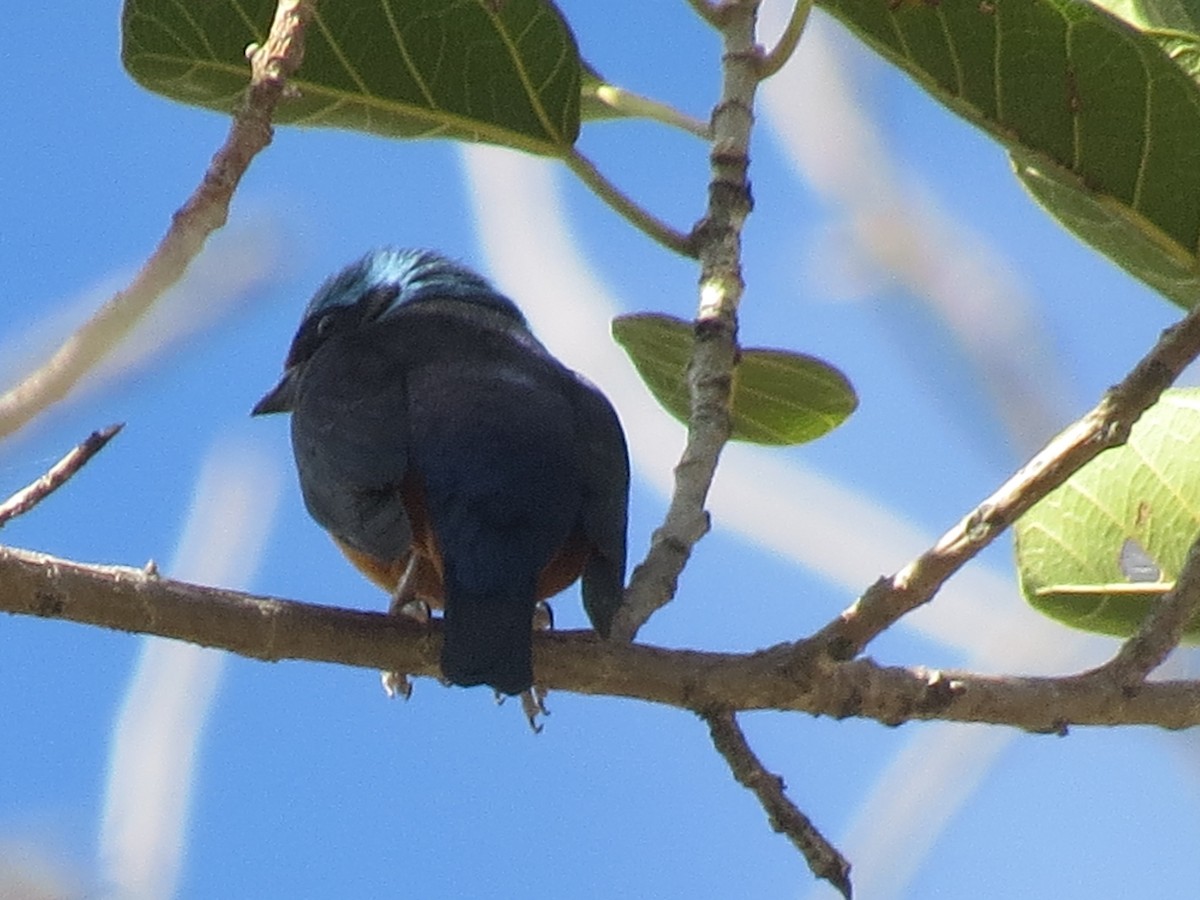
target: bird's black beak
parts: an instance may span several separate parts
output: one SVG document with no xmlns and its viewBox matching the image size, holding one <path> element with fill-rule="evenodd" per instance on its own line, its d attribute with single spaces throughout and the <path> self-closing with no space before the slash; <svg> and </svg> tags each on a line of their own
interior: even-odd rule
<svg viewBox="0 0 1200 900">
<path fill-rule="evenodd" d="M 260 399 L 251 412 L 251 416 L 293 411 L 298 373 L 295 366 L 287 369 L 278 384 Z"/>
</svg>

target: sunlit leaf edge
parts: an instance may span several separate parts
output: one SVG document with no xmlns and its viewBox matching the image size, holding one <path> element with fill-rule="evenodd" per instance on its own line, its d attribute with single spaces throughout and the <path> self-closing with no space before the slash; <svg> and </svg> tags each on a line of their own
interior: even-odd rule
<svg viewBox="0 0 1200 900">
<path fill-rule="evenodd" d="M 575 91 L 564 130 L 558 129 L 543 107 L 539 93 L 531 89 L 525 95 L 541 121 L 545 134 L 541 136 L 507 127 L 504 123 L 356 92 L 338 90 L 305 77 L 304 67 L 288 81 L 295 96 L 279 104 L 274 117 L 275 124 L 365 132 L 393 139 L 444 138 L 501 145 L 544 156 L 561 157 L 569 154 L 579 133 L 582 91 Z M 138 49 L 139 41 L 132 39 L 130 20 L 144 15 L 138 3 L 127 0 L 123 6 L 121 60 L 130 77 L 146 90 L 182 103 L 227 114 L 233 111 L 249 80 L 250 68 L 240 57 L 224 60 L 165 54 Z M 192 74 L 199 68 L 215 75 L 213 91 L 202 95 L 183 89 L 192 79 L 150 77 L 145 70 L 156 64 Z M 238 23 L 246 29 L 246 44 L 264 42 L 269 15 L 261 26 L 234 1 Z M 571 28 L 554 3 L 538 1 L 563 24 L 581 82 L 583 66 Z M 355 109 L 355 121 L 321 121 L 330 110 Z M 471 0 L 495 22 L 497 14 L 486 0 Z M 319 6 L 311 30 L 323 30 Z M 217 90 L 214 84 L 219 80 L 229 83 L 231 89 Z M 497 27 L 497 33 L 504 38 L 503 29 Z"/>
</svg>

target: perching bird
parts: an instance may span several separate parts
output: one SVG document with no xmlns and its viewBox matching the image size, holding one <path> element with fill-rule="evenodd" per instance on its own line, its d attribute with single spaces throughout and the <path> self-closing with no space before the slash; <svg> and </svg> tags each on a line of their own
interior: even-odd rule
<svg viewBox="0 0 1200 900">
<path fill-rule="evenodd" d="M 533 685 L 531 632 L 535 603 L 564 589 L 582 575 L 583 604 L 596 631 L 606 637 L 623 594 L 629 469 L 624 434 L 612 406 L 596 387 L 560 363 L 535 339 L 519 309 L 476 273 L 431 251 L 384 249 L 370 253 L 326 282 L 313 297 L 287 356 L 283 378 L 254 408 L 253 413 L 292 412 L 292 443 L 305 505 L 356 567 L 394 595 L 406 581 L 405 593 L 444 611 L 443 675 L 458 686 L 486 684 L 505 694 L 521 694 Z"/>
</svg>

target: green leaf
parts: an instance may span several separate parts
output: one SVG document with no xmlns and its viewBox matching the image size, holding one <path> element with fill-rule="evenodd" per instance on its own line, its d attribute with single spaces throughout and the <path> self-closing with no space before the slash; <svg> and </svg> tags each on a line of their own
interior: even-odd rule
<svg viewBox="0 0 1200 900">
<path fill-rule="evenodd" d="M 1195 0 L 1092 0 L 1098 5 L 1155 40 L 1167 55 L 1194 81 L 1200 82 L 1200 3 Z"/>
<path fill-rule="evenodd" d="M 1127 444 L 1103 453 L 1022 517 L 1015 527 L 1017 560 L 1022 590 L 1028 602 L 1048 616 L 1083 630 L 1120 636 L 1132 635 L 1156 600 L 1171 587 L 1200 528 L 1200 389 L 1170 390 L 1138 421 Z M 1186 638 L 1200 640 L 1200 615 L 1187 627 Z"/>
<path fill-rule="evenodd" d="M 1037 199 L 1066 226 L 1135 275 L 1188 309 L 1200 299 L 1200 139 L 1200 87 L 1164 51 L 1158 40 L 1095 5 L 1077 0 L 908 0 L 825 0 L 824 7 L 951 109 L 981 127 L 1012 150 L 1018 175 Z"/>
<path fill-rule="evenodd" d="M 1161 41 L 1169 36 L 1195 35 L 1200 32 L 1200 7 L 1192 0 L 1095 0 L 1096 4 L 1138 29 L 1152 34 Z"/>
<path fill-rule="evenodd" d="M 316 4 L 315 17 L 307 30 L 304 63 L 291 83 L 299 95 L 280 104 L 276 119 L 279 123 L 361 130 L 395 138 L 440 137 L 500 144 L 546 155 L 563 155 L 579 136 L 581 67 L 574 36 L 554 5 L 546 0 L 338 0 Z M 245 47 L 265 40 L 275 9 L 275 0 L 209 0 L 187 3 L 171 0 L 126 0 L 122 17 L 122 60 L 129 74 L 145 88 L 181 102 L 225 112 L 232 111 L 250 79 Z"/>
<path fill-rule="evenodd" d="M 1151 223 L 1118 208 L 1109 198 L 1081 189 L 1076 180 L 1052 167 L 1046 167 L 1015 151 L 1012 156 L 1015 171 L 1024 186 L 1037 201 L 1080 238 L 1102 252 L 1127 271 L 1179 305 L 1189 309 L 1200 297 L 1200 274 L 1195 256 L 1167 237 Z"/>
<path fill-rule="evenodd" d="M 850 383 L 838 369 L 815 357 L 774 349 L 745 349 L 735 370 L 732 400 L 732 439 L 774 445 L 800 444 L 821 436 L 841 424 L 857 407 L 857 398 Z M 686 425 L 690 409 L 686 372 L 693 343 L 692 323 L 662 314 L 635 314 L 618 317 L 612 324 L 613 335 L 631 359 L 648 388 L 667 411 Z"/>
</svg>

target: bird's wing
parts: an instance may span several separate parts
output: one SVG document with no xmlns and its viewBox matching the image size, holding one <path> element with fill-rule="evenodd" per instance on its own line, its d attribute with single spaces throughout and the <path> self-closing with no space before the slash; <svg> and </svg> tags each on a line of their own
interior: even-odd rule
<svg viewBox="0 0 1200 900">
<path fill-rule="evenodd" d="M 576 376 L 575 404 L 579 439 L 579 460 L 583 491 L 583 530 L 592 548 L 582 575 L 583 603 L 593 625 L 601 635 L 607 637 L 623 596 L 626 560 L 627 513 L 629 486 L 629 459 L 623 431 L 614 409 L 599 389 L 581 377 Z"/>
<path fill-rule="evenodd" d="M 409 464 L 409 424 L 407 420 L 407 358 L 396 346 L 360 340 L 330 341 L 309 363 L 298 392 L 292 420 L 293 444 L 305 503 L 315 520 L 345 544 L 388 563 L 407 555 L 413 532 L 400 492 Z"/>
</svg>

